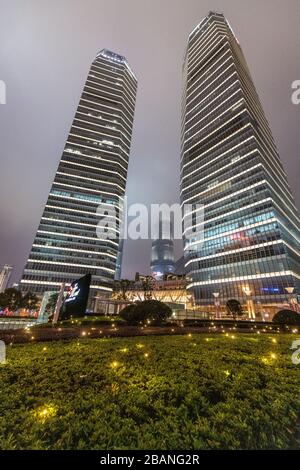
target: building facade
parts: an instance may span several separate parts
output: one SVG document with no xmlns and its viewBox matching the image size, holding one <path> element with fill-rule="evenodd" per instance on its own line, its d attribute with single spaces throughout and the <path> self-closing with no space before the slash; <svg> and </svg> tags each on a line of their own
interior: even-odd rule
<svg viewBox="0 0 300 470">
<path fill-rule="evenodd" d="M 184 229 L 193 229 L 193 236 L 184 239 L 185 267 L 187 276 L 192 279 L 188 288 L 194 292 L 197 305 L 211 306 L 217 298 L 222 305 L 230 298 L 238 299 L 242 304 L 252 304 L 251 309 L 259 310 L 285 303 L 290 292 L 299 293 L 300 265 L 299 235 L 300 227 L 297 209 L 265 115 L 255 88 L 242 50 L 227 20 L 222 14 L 212 12 L 190 33 L 183 68 L 181 179 L 181 204 L 193 204 L 194 211 L 200 210 L 198 204 L 204 206 L 204 220 Z"/>
<path fill-rule="evenodd" d="M 151 274 L 157 279 L 161 279 L 166 274 L 170 274 L 174 272 L 174 251 L 173 230 L 173 226 L 171 222 L 168 218 L 164 220 L 160 216 L 157 229 L 157 233 L 155 238 L 152 242 L 151 253 L 151 259 L 150 266 Z"/>
<path fill-rule="evenodd" d="M 0 293 L 4 292 L 5 290 L 8 286 L 11 275 L 13 268 L 12 266 L 5 264 L 2 269 L 0 273 Z"/>
<path fill-rule="evenodd" d="M 136 97 L 137 81 L 125 58 L 107 50 L 101 50 L 92 63 L 49 195 L 22 277 L 21 286 L 23 291 L 30 290 L 37 293 L 58 289 L 63 281 L 68 286 L 74 280 L 88 273 L 92 275 L 91 290 L 111 292 L 114 278 L 120 275 L 122 252 L 122 241 L 120 237 L 120 225 L 122 218 L 122 204 L 125 192 Z M 116 237 L 109 239 L 103 234 L 104 229 L 101 225 L 105 217 L 110 219 Z"/>
</svg>

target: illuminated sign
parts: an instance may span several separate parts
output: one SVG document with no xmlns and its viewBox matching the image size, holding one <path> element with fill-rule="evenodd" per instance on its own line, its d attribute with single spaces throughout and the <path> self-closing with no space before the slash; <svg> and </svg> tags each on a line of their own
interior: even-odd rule
<svg viewBox="0 0 300 470">
<path fill-rule="evenodd" d="M 87 274 L 81 278 L 74 281 L 69 288 L 67 294 L 66 298 L 64 302 L 62 312 L 63 310 L 62 317 L 65 319 L 71 316 L 77 317 L 84 316 L 86 311 L 87 303 L 88 299 L 91 280 L 91 274 Z"/>
<path fill-rule="evenodd" d="M 80 293 L 80 288 L 78 284 L 78 282 L 77 282 L 73 285 L 75 286 L 71 285 L 69 291 L 68 289 L 67 297 L 65 301 L 67 303 L 76 300 L 76 299 Z"/>
</svg>

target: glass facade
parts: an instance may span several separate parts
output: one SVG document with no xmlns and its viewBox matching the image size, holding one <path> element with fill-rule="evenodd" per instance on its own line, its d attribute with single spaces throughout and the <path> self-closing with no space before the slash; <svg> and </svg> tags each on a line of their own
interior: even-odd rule
<svg viewBox="0 0 300 470">
<path fill-rule="evenodd" d="M 125 58 L 107 50 L 102 50 L 96 57 L 91 66 L 65 146 L 23 274 L 21 282 L 22 291 L 30 290 L 37 293 L 55 289 L 63 282 L 67 284 L 89 272 L 92 276 L 91 289 L 111 291 L 114 278 L 118 277 L 121 265 L 122 245 L 119 235 L 120 222 L 122 218 L 122 202 L 125 192 L 137 87 L 137 81 Z M 112 240 L 97 237 L 96 229 L 98 224 L 105 215 L 105 207 L 109 213 L 115 207 L 116 238 Z M 101 202 L 102 212 L 97 208 Z"/>
<path fill-rule="evenodd" d="M 223 302 L 234 297 L 244 304 L 250 297 L 255 302 L 267 305 L 278 304 L 287 300 L 287 288 L 294 288 L 295 293 L 299 292 L 300 266 L 299 232 L 300 226 L 297 209 L 266 118 L 263 111 L 241 48 L 228 22 L 222 14 L 212 12 L 190 33 L 183 70 L 181 173 L 181 204 L 193 204 L 196 212 L 198 203 L 204 205 L 204 220 L 197 224 L 192 221 L 193 236 L 184 240 L 185 270 L 191 281 L 187 288 L 193 290 L 197 305 L 212 305 L 217 295 Z"/>
<path fill-rule="evenodd" d="M 165 218 L 164 220 L 160 217 L 158 225 L 157 238 L 152 241 L 151 254 L 151 261 L 150 265 L 151 273 L 156 279 L 160 279 L 166 274 L 173 273 L 175 268 L 174 263 L 174 245 L 173 224 L 169 218 Z"/>
</svg>

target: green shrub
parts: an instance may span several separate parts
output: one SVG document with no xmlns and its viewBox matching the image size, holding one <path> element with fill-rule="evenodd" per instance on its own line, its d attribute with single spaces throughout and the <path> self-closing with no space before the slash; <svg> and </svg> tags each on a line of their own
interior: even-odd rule
<svg viewBox="0 0 300 470">
<path fill-rule="evenodd" d="M 134 303 L 127 306 L 120 312 L 120 316 L 129 324 L 134 325 L 141 323 L 149 323 L 153 325 L 159 325 L 166 321 L 169 316 L 170 318 L 172 311 L 169 306 L 162 302 L 155 300 L 144 300 L 146 301 L 138 302 Z"/>
<path fill-rule="evenodd" d="M 273 318 L 273 322 L 278 324 L 295 325 L 300 325 L 300 314 L 292 310 L 284 309 L 286 310 L 281 310 L 276 313 Z"/>
<path fill-rule="evenodd" d="M 235 319 L 238 316 L 242 316 L 243 312 L 243 310 L 241 304 L 238 300 L 234 299 L 229 299 L 226 304 L 227 315 L 233 315 L 231 316 Z"/>
<path fill-rule="evenodd" d="M 202 334 L 104 339 L 87 339 L 7 346 L 7 364 L 0 366 L 0 449 L 90 450 L 159 449 L 196 449 L 300 449 L 299 413 L 300 397 L 298 392 L 300 368 L 292 364 L 290 346 L 295 337 L 291 334 L 235 334 L 227 337 L 223 334 Z"/>
</svg>

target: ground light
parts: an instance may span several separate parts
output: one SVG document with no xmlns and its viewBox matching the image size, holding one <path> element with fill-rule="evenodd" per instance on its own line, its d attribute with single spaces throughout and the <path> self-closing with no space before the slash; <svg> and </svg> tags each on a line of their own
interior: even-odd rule
<svg viewBox="0 0 300 470">
<path fill-rule="evenodd" d="M 56 406 L 51 404 L 47 404 L 40 407 L 34 412 L 36 418 L 43 423 L 50 418 L 54 417 L 57 413 L 57 408 Z"/>
<path fill-rule="evenodd" d="M 111 368 L 115 369 L 119 367 L 120 365 L 121 364 L 117 361 L 113 361 L 110 365 Z"/>
</svg>

